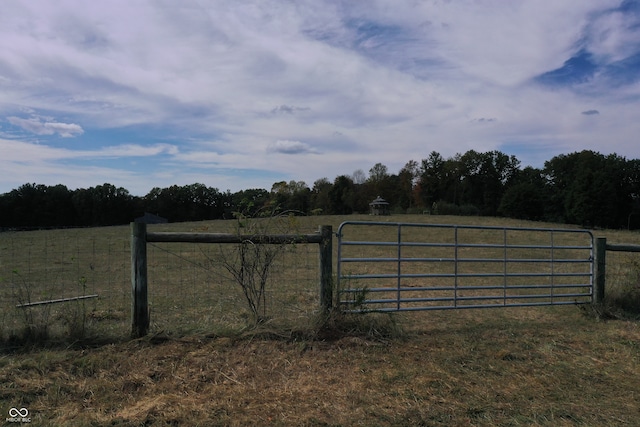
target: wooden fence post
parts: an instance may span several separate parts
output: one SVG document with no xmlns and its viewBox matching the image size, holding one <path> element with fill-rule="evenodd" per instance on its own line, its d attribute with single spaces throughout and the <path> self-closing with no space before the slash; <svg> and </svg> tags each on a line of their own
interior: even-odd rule
<svg viewBox="0 0 640 427">
<path fill-rule="evenodd" d="M 605 294 L 606 263 L 606 246 L 607 248 L 606 238 L 596 238 L 595 245 L 594 261 L 595 267 L 594 277 L 593 300 L 593 304 L 601 304 L 604 302 Z"/>
<path fill-rule="evenodd" d="M 147 334 L 149 326 L 148 292 L 147 289 L 147 278 L 146 223 L 131 223 L 131 271 L 132 293 L 132 336 L 137 337 L 141 337 Z"/>
<path fill-rule="evenodd" d="M 321 238 L 319 255 L 320 269 L 320 301 L 321 309 L 326 313 L 330 312 L 333 306 L 333 275 L 332 260 L 333 256 L 332 243 L 332 239 L 333 235 L 331 226 L 320 226 L 319 231 Z"/>
</svg>

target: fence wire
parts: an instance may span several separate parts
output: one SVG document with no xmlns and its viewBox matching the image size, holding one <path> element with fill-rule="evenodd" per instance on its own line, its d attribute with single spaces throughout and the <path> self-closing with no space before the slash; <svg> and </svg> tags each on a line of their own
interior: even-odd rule
<svg viewBox="0 0 640 427">
<path fill-rule="evenodd" d="M 627 297 L 629 297 L 629 303 L 640 300 L 640 253 L 607 251 L 606 256 L 606 277 L 605 298 L 612 297 L 617 299 Z"/>
<path fill-rule="evenodd" d="M 67 340 L 83 336 L 122 339 L 131 334 L 131 281 L 130 226 L 55 230 L 9 231 L 0 233 L 0 344 L 25 336 L 25 329 L 34 334 L 41 332 Z M 151 314 L 151 333 L 162 331 L 181 333 L 193 331 L 216 332 L 227 327 L 234 328 L 248 324 L 250 313 L 240 287 L 224 267 L 224 255 L 233 250 L 233 245 L 173 243 L 148 244 L 149 297 Z M 308 321 L 318 309 L 318 246 L 314 244 L 295 244 L 280 253 L 276 259 L 266 289 L 266 319 L 292 326 Z M 611 295 L 621 291 L 640 293 L 640 254 L 607 252 L 606 294 Z M 154 227 L 155 231 L 174 230 L 229 232 L 229 224 L 221 224 L 219 230 L 216 223 L 201 230 L 201 225 L 176 224 Z M 617 238 L 622 242 L 634 243 L 631 235 L 625 234 Z M 72 300 L 53 304 L 29 305 L 60 299 Z M 78 301 L 72 298 L 92 295 L 98 297 Z M 317 230 L 312 226 L 300 233 L 311 233 Z"/>
<path fill-rule="evenodd" d="M 109 336 L 122 336 L 130 327 L 130 255 L 128 229 L 123 226 L 97 229 L 40 230 L 0 233 L 0 338 L 8 341 L 26 338 L 63 337 L 82 338 L 90 335 Z"/>
<path fill-rule="evenodd" d="M 151 330 L 169 330 L 182 333 L 193 332 L 215 332 L 227 328 L 236 329 L 252 322 L 252 313 L 239 282 L 225 266 L 234 263 L 233 254 L 238 249 L 238 244 L 182 243 L 147 243 L 148 290 L 151 324 Z M 285 247 L 278 253 L 271 266 L 267 281 L 259 315 L 264 320 L 292 327 L 309 320 L 318 309 L 319 301 L 319 291 L 318 244 L 293 244 Z"/>
</svg>

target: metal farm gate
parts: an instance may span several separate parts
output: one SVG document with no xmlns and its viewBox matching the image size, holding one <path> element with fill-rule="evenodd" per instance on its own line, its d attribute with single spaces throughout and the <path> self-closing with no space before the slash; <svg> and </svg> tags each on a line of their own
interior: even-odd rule
<svg viewBox="0 0 640 427">
<path fill-rule="evenodd" d="M 345 311 L 402 311 L 577 304 L 592 302 L 594 274 L 593 261 L 593 235 L 587 230 L 497 227 L 457 225 L 444 225 L 353 221 L 342 223 L 338 230 L 338 261 L 337 270 L 339 307 Z"/>
</svg>

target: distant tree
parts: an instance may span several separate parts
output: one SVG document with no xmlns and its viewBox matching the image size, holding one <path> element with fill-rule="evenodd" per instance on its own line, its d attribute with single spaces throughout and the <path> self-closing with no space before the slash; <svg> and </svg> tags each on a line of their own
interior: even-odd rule
<svg viewBox="0 0 640 427">
<path fill-rule="evenodd" d="M 414 189 L 419 173 L 419 166 L 417 162 L 410 159 L 400 171 L 398 175 L 398 187 L 396 192 L 397 196 L 397 204 L 405 212 L 409 209 L 416 206 L 416 202 L 414 199 Z"/>
<path fill-rule="evenodd" d="M 311 195 L 311 191 L 304 181 L 296 181 L 292 180 L 287 183 L 286 181 L 281 181 L 273 184 L 271 191 L 271 203 L 278 211 L 295 211 L 307 214 L 310 209 Z"/>
<path fill-rule="evenodd" d="M 220 193 L 218 189 L 210 187 L 200 183 L 195 183 L 181 188 L 183 200 L 187 207 L 187 216 L 184 220 L 191 221 L 208 220 L 221 218 L 224 211 L 220 198 Z"/>
<path fill-rule="evenodd" d="M 226 212 L 231 209 L 232 195 L 229 193 L 222 193 L 217 189 L 198 183 L 182 186 L 176 186 L 176 185 L 161 189 L 157 187 L 152 189 L 144 198 L 146 209 L 155 214 L 165 217 L 171 222 L 182 221 L 196 221 L 223 218 Z"/>
<path fill-rule="evenodd" d="M 39 223 L 48 226 L 70 226 L 77 225 L 77 216 L 73 206 L 72 200 L 73 192 L 69 190 L 66 186 L 60 184 L 47 187 L 43 196 L 42 204 L 40 210 L 41 215 Z"/>
<path fill-rule="evenodd" d="M 458 206 L 462 204 L 469 204 L 464 193 L 466 187 L 462 185 L 467 172 L 466 171 L 462 159 L 462 155 L 456 153 L 456 155 L 445 160 L 442 168 L 441 199 L 448 203 Z"/>
<path fill-rule="evenodd" d="M 46 205 L 47 190 L 46 186 L 33 183 L 27 183 L 14 190 L 2 196 L 4 208 L 2 214 L 2 225 L 15 227 L 36 226 L 48 226 L 53 225 L 49 221 L 50 212 L 47 212 L 48 208 Z"/>
<path fill-rule="evenodd" d="M 445 167 L 445 160 L 438 152 L 432 151 L 427 159 L 423 159 L 422 161 L 418 183 L 421 191 L 420 196 L 425 206 L 429 208 L 444 196 L 445 174 L 444 165 Z"/>
<path fill-rule="evenodd" d="M 368 211 L 370 202 L 375 198 L 379 196 L 385 199 L 392 205 L 396 205 L 399 194 L 397 194 L 398 188 L 398 176 L 389 174 L 387 166 L 381 163 L 376 163 L 369 171 L 369 176 L 367 180 L 359 190 L 355 196 L 353 201 L 357 202 L 354 206 L 355 210 L 359 212 L 364 212 Z"/>
<path fill-rule="evenodd" d="M 116 187 L 108 183 L 85 189 L 79 189 L 74 192 L 72 198 L 72 202 L 78 218 L 79 225 L 90 226 L 100 226 L 126 224 L 134 219 L 134 200 L 127 190 L 121 187 Z"/>
<path fill-rule="evenodd" d="M 35 226 L 44 225 L 40 219 L 42 202 L 44 198 L 45 186 L 34 184 L 25 184 L 21 186 L 12 194 L 14 206 L 13 216 L 15 224 L 21 226 Z"/>
<path fill-rule="evenodd" d="M 498 211 L 501 215 L 513 218 L 529 220 L 541 220 L 544 215 L 544 200 L 539 187 L 531 183 L 520 183 L 512 186 L 506 190 L 502 198 Z"/>
<path fill-rule="evenodd" d="M 146 211 L 166 217 L 171 221 L 193 221 L 229 217 L 235 210 L 253 216 L 262 209 L 298 210 L 307 213 L 344 214 L 367 211 L 369 202 L 377 196 L 385 198 L 393 208 L 405 211 L 413 206 L 428 209 L 438 206 L 440 211 L 455 214 L 503 215 L 517 218 L 572 223 L 590 227 L 640 227 L 640 160 L 628 160 L 615 154 L 605 155 L 588 150 L 556 156 L 546 162 L 542 170 L 528 167 L 521 170 L 518 159 L 498 151 L 480 152 L 470 150 L 446 159 L 433 150 L 420 164 L 410 160 L 397 174 L 390 174 L 385 164 L 377 163 L 369 170 L 368 178 L 360 168 L 350 176 L 340 174 L 332 183 L 326 178 L 317 179 L 311 189 L 302 181 L 281 181 L 273 184 L 270 192 L 263 189 L 249 189 L 232 194 L 197 183 L 189 185 L 154 188 L 142 198 L 132 196 L 126 189 L 107 184 L 72 191 L 63 185 L 48 186 L 28 183 L 0 196 L 0 227 L 50 227 L 80 225 L 87 226 L 125 224 Z"/>
<path fill-rule="evenodd" d="M 463 154 L 458 154 L 446 160 L 437 152 L 432 152 L 427 159 L 423 159 L 416 184 L 424 206 L 432 207 L 439 202 L 445 202 L 450 206 L 465 206 L 466 211 L 479 211 L 484 215 L 496 215 L 503 195 L 519 170 L 520 163 L 515 156 L 509 156 L 498 151 L 482 153 L 474 150 L 470 150 Z"/>
<path fill-rule="evenodd" d="M 256 217 L 258 213 L 263 209 L 268 202 L 271 194 L 265 189 L 249 189 L 237 192 L 232 195 L 232 205 L 234 210 L 243 214 L 248 217 Z"/>
<path fill-rule="evenodd" d="M 636 229 L 640 228 L 640 160 L 635 159 L 633 160 L 628 160 L 626 170 L 624 185 L 625 189 L 624 192 L 628 195 L 630 206 L 627 207 L 628 211 L 627 220 L 627 229 Z"/>
<path fill-rule="evenodd" d="M 304 181 L 298 181 L 296 188 L 292 196 L 290 210 L 301 212 L 307 214 L 310 212 L 311 206 L 311 190 Z"/>
<path fill-rule="evenodd" d="M 367 179 L 367 177 L 365 173 L 362 169 L 358 169 L 352 173 L 352 180 L 356 185 L 360 185 L 365 183 Z"/>
<path fill-rule="evenodd" d="M 10 226 L 19 226 L 38 225 L 35 221 L 35 213 L 37 212 L 38 196 L 38 189 L 36 184 L 27 183 L 12 191 L 4 196 L 7 211 L 3 212 L 6 218 L 3 222 L 3 225 Z"/>
<path fill-rule="evenodd" d="M 483 215 L 496 215 L 503 195 L 508 185 L 515 177 L 519 169 L 519 161 L 513 156 L 509 156 L 498 151 L 492 151 L 477 154 L 479 162 L 477 173 L 473 176 L 468 176 L 464 178 L 475 182 L 472 191 L 465 194 L 471 204 L 480 208 Z"/>
<path fill-rule="evenodd" d="M 376 163 L 369 171 L 369 180 L 375 183 L 379 182 L 383 182 L 389 175 L 387 166 L 381 163 Z"/>
<path fill-rule="evenodd" d="M 13 199 L 11 193 L 5 193 L 0 195 L 0 228 L 5 227 L 13 227 L 17 224 L 14 224 L 13 211 Z"/>
<path fill-rule="evenodd" d="M 311 191 L 311 199 L 310 201 L 311 205 L 310 207 L 312 212 L 328 214 L 331 211 L 330 192 L 333 186 L 331 182 L 326 178 L 321 178 L 316 180 Z"/>
<path fill-rule="evenodd" d="M 546 185 L 548 186 L 550 195 L 545 216 L 547 220 L 558 222 L 566 222 L 567 220 L 565 209 L 565 203 L 574 173 L 574 162 L 572 158 L 567 155 L 558 155 L 545 162 L 543 170 L 543 175 L 546 181 Z"/>
<path fill-rule="evenodd" d="M 614 154 L 607 156 L 588 150 L 564 155 L 558 155 L 545 163 L 544 173 L 553 196 L 550 203 L 552 212 L 564 222 L 579 224 L 584 226 L 611 227 L 622 227 L 627 225 L 629 215 L 633 208 L 633 190 L 628 184 L 632 179 L 633 174 L 629 165 L 625 159 Z"/>
<path fill-rule="evenodd" d="M 525 169 L 518 172 L 512 179 L 512 181 L 505 191 L 498 209 L 498 213 L 503 216 L 514 218 L 530 220 L 541 220 L 545 218 L 548 197 L 548 193 L 544 178 L 541 170 L 530 167 L 526 167 Z"/>
<path fill-rule="evenodd" d="M 353 213 L 353 192 L 354 184 L 350 177 L 345 175 L 341 175 L 336 178 L 332 187 L 329 192 L 330 214 L 341 215 L 349 214 Z"/>
</svg>

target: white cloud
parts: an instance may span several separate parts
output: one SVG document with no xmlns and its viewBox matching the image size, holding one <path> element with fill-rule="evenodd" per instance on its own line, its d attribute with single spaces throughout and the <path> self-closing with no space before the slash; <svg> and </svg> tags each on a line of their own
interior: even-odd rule
<svg viewBox="0 0 640 427">
<path fill-rule="evenodd" d="M 3 172 L 2 183 L 0 193 L 7 192 L 27 182 L 42 183 L 52 185 L 61 183 L 71 188 L 85 188 L 108 182 L 127 189 L 133 194 L 141 196 L 157 185 L 158 173 L 154 171 L 148 172 L 139 166 L 129 171 L 121 163 L 147 161 L 155 157 L 166 156 L 172 157 L 179 154 L 177 147 L 166 144 L 156 144 L 145 146 L 133 144 L 101 147 L 91 150 L 72 150 L 14 140 L 0 139 L 0 168 Z M 104 161 L 113 162 L 112 166 L 101 165 Z M 168 179 L 166 186 L 172 185 Z"/>
<path fill-rule="evenodd" d="M 434 150 L 448 156 L 471 149 L 485 150 L 540 144 L 540 157 L 551 158 L 549 149 L 580 150 L 587 146 L 638 158 L 634 132 L 640 87 L 604 88 L 578 94 L 568 89 L 546 90 L 530 82 L 537 75 L 558 68 L 585 44 L 599 57 L 617 59 L 640 49 L 638 28 L 627 14 L 610 13 L 620 0 L 593 0 L 558 2 L 488 0 L 483 2 L 343 1 L 193 1 L 169 2 L 116 0 L 97 4 L 71 0 L 54 3 L 7 2 L 0 17 L 0 118 L 38 137 L 39 145 L 15 146 L 10 158 L 17 164 L 31 155 L 64 172 L 65 166 L 52 160 L 90 158 L 122 158 L 122 176 L 139 176 L 136 172 L 124 173 L 130 159 L 163 155 L 162 165 L 146 162 L 145 177 L 153 176 L 169 185 L 180 180 L 208 176 L 216 182 L 268 188 L 275 177 L 308 181 L 345 174 L 383 162 L 394 172 L 411 159 L 419 161 Z M 136 127 L 136 139 L 102 145 L 101 130 L 124 130 Z M 255 178 L 224 179 L 225 171 L 255 170 Z M 75 143 L 58 140 L 56 150 L 47 145 L 46 136 L 76 137 Z M 607 114 L 587 118 L 594 105 Z M 0 121 L 2 135 L 16 137 Z M 146 128 L 154 128 L 153 136 L 143 134 Z"/>
<path fill-rule="evenodd" d="M 76 124 L 61 123 L 53 121 L 45 121 L 37 117 L 32 117 L 27 119 L 11 116 L 6 119 L 10 123 L 36 135 L 50 135 L 57 134 L 65 138 L 78 136 L 84 133 L 82 127 Z"/>
<path fill-rule="evenodd" d="M 0 139 L 0 150 L 3 154 L 2 159 L 7 162 L 19 162 L 27 165 L 29 164 L 36 165 L 44 161 L 59 161 L 79 159 L 127 158 L 146 157 L 166 154 L 172 156 L 178 154 L 178 148 L 172 145 L 166 144 L 157 144 L 146 146 L 132 144 L 100 147 L 92 150 L 73 150 L 62 148 L 57 148 L 41 144 L 36 144 L 14 140 Z"/>
<path fill-rule="evenodd" d="M 595 54 L 598 59 L 604 61 L 619 61 L 637 53 L 640 46 L 640 28 L 638 27 L 637 16 L 631 15 L 627 15 L 619 11 L 617 12 L 600 14 L 591 24 L 587 36 L 586 43 L 587 47 L 591 53 Z"/>
</svg>

